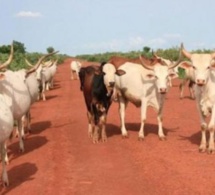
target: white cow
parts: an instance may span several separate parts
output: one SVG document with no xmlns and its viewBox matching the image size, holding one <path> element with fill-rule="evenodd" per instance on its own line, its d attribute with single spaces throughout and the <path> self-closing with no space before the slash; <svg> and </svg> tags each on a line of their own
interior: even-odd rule
<svg viewBox="0 0 215 195">
<path fill-rule="evenodd" d="M 6 101 L 6 102 L 10 107 L 12 111 L 14 119 L 15 120 L 17 120 L 18 130 L 20 136 L 19 137 L 19 143 L 20 149 L 23 153 L 24 149 L 24 144 L 22 134 L 23 136 L 22 121 L 22 117 L 29 111 L 32 101 L 31 96 L 29 92 L 28 86 L 26 84 L 26 79 L 31 73 L 35 71 L 42 61 L 43 60 L 47 57 L 54 54 L 55 52 L 54 53 L 48 54 L 41 57 L 38 61 L 34 67 L 29 70 L 21 70 L 13 72 L 14 71 L 7 70 L 6 72 L 2 73 L 5 77 L 5 80 L 1 81 L 0 84 L 0 90 L 1 94 L 5 97 Z"/>
<path fill-rule="evenodd" d="M 195 93 L 197 105 L 197 108 L 200 116 L 201 132 L 202 133 L 201 138 L 201 142 L 199 147 L 199 151 L 204 153 L 207 149 L 208 145 L 208 152 L 211 153 L 215 153 L 214 139 L 215 117 L 215 92 L 214 94 L 215 84 L 214 67 L 210 65 L 214 63 L 215 55 L 215 51 L 214 53 L 204 54 L 206 53 L 201 54 L 193 53 L 193 54 L 184 49 L 183 45 L 183 43 L 181 47 L 183 55 L 189 59 L 194 70 L 194 80 L 196 84 L 195 87 Z M 211 113 L 211 117 L 208 126 L 205 120 L 205 117 L 210 113 Z M 206 135 L 206 130 L 209 130 L 209 143 L 207 144 Z"/>
<path fill-rule="evenodd" d="M 70 63 L 71 73 L 71 79 L 73 80 L 75 78 L 74 75 L 75 74 L 77 79 L 79 79 L 79 72 L 82 66 L 81 62 L 80 62 L 76 60 L 72 60 L 71 65 Z"/>
<path fill-rule="evenodd" d="M 11 110 L 5 101 L 5 99 L 1 93 L 0 95 L 0 133 L 0 146 L 2 165 L 3 169 L 2 170 L 2 178 L 3 186 L 8 186 L 9 184 L 8 176 L 7 174 L 6 167 L 7 159 L 6 147 L 6 142 L 9 138 L 11 134 L 13 131 L 13 126 L 14 122 L 13 117 Z"/>
<path fill-rule="evenodd" d="M 48 87 L 53 88 L 54 86 L 54 77 L 57 71 L 57 65 L 58 59 L 56 59 L 50 67 L 49 65 L 49 68 L 51 72 L 51 80 L 49 85 L 51 85 Z"/>
<path fill-rule="evenodd" d="M 165 139 L 165 136 L 163 132 L 162 122 L 162 118 L 163 104 L 165 99 L 165 95 L 168 89 L 169 76 L 173 75 L 170 70 L 178 65 L 180 60 L 170 66 L 164 65 L 162 60 L 158 60 L 154 62 L 154 66 L 149 66 L 141 57 L 142 66 L 138 64 L 127 62 L 120 66 L 116 73 L 115 82 L 115 86 L 120 93 L 118 93 L 119 109 L 121 124 L 121 131 L 123 137 L 127 137 L 128 133 L 125 127 L 125 110 L 127 105 L 129 101 L 138 107 L 141 107 L 141 125 L 138 136 L 140 140 L 144 140 L 144 123 L 145 125 L 147 107 L 152 106 L 157 111 L 158 129 L 158 135 L 161 140 Z"/>
<path fill-rule="evenodd" d="M 56 62 L 49 61 L 45 63 L 41 63 L 37 69 L 36 72 L 36 77 L 39 83 L 39 89 L 40 87 L 38 99 L 42 98 L 44 102 L 45 101 L 46 101 L 45 91 L 49 90 L 50 84 L 52 87 L 53 83 L 53 79 L 55 74 L 57 70 L 57 62 L 58 60 L 54 61 Z M 32 67 L 32 65 L 27 59 L 25 60 L 28 65 Z"/>
<path fill-rule="evenodd" d="M 12 113 L 10 108 L 6 102 L 5 101 L 5 97 L 1 94 L 1 90 L 0 93 L 0 147 L 2 166 L 2 178 L 3 186 L 8 186 L 9 184 L 9 182 L 6 167 L 7 159 L 6 147 L 6 142 L 9 138 L 13 130 L 13 126 L 14 122 Z M 13 54 L 13 45 L 11 48 L 11 53 L 9 59 L 4 63 L 0 65 L 0 69 L 3 69 L 9 65 L 12 60 Z M 4 81 L 5 77 L 4 74 L 0 73 L 0 82 Z"/>
</svg>

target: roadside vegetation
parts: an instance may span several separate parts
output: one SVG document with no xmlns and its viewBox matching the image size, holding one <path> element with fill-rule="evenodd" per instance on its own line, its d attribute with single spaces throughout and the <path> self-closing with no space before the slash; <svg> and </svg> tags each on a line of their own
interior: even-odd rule
<svg viewBox="0 0 215 195">
<path fill-rule="evenodd" d="M 143 55 L 146 57 L 151 58 L 153 52 L 157 54 L 159 56 L 164 58 L 169 59 L 174 61 L 178 59 L 179 51 L 179 47 L 174 47 L 167 49 L 158 49 L 154 51 L 149 47 L 148 46 L 144 46 L 142 50 L 125 52 L 109 52 L 93 54 L 86 54 L 74 56 L 73 57 L 83 60 L 89 61 L 92 62 L 106 62 L 113 56 L 120 56 L 133 59 L 133 58 L 137 58 L 139 55 Z M 27 52 L 24 44 L 20 42 L 16 41 L 14 41 L 14 57 L 12 62 L 8 68 L 12 70 L 18 70 L 24 68 L 28 68 L 27 64 L 25 62 L 25 58 L 27 58 L 32 64 L 36 63 L 39 57 L 44 54 L 35 52 L 31 53 Z M 6 61 L 10 52 L 10 45 L 3 45 L 1 46 L 0 47 L 0 62 L 2 62 Z M 53 60 L 58 59 L 58 63 L 61 64 L 66 58 L 70 57 L 72 57 L 66 54 L 60 54 L 60 50 L 58 54 L 54 55 L 47 59 L 47 60 L 51 59 Z M 209 53 L 213 51 L 205 49 L 201 50 L 196 50 L 191 52 L 200 53 Z M 184 71 L 183 69 L 179 69 L 179 78 L 183 78 L 184 76 Z M 54 51 L 56 50 L 51 46 L 46 49 L 48 54 Z"/>
<path fill-rule="evenodd" d="M 14 54 L 12 62 L 9 66 L 8 69 L 12 70 L 16 70 L 23 69 L 23 68 L 27 69 L 29 68 L 25 61 L 25 58 L 34 65 L 37 61 L 44 53 L 39 53 L 35 52 L 31 53 L 27 52 L 24 44 L 20 42 L 16 41 L 13 42 L 14 50 Z M 8 58 L 10 51 L 11 45 L 3 45 L 1 46 L 0 47 L 0 63 L 6 61 Z M 52 59 L 50 60 L 54 60 L 58 59 L 58 64 L 62 63 L 64 60 L 64 59 L 68 57 L 67 55 L 57 54 L 47 58 L 47 60 Z M 45 50 L 47 50 L 47 53 L 50 53 L 56 50 L 52 47 L 49 47 Z M 59 52 L 60 54 L 60 51 Z"/>
</svg>

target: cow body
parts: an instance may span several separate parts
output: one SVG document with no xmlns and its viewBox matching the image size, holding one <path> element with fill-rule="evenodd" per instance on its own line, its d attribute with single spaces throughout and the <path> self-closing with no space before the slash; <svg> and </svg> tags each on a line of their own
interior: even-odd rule
<svg viewBox="0 0 215 195">
<path fill-rule="evenodd" d="M 93 143 L 97 143 L 100 139 L 100 135 L 99 134 L 101 129 L 101 139 L 103 142 L 107 140 L 106 131 L 106 119 L 109 108 L 111 104 L 111 94 L 108 94 L 108 92 L 104 83 L 104 74 L 102 71 L 102 66 L 100 67 L 93 66 L 89 66 L 87 67 L 82 67 L 79 73 L 80 81 L 81 85 L 81 89 L 83 92 L 84 97 L 87 109 L 88 125 L 88 132 L 89 136 L 93 138 Z"/>
</svg>

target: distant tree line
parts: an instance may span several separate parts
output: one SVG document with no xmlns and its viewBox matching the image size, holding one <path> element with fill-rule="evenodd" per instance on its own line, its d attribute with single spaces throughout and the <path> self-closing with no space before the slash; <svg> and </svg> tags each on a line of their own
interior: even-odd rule
<svg viewBox="0 0 215 195">
<path fill-rule="evenodd" d="M 175 61 L 176 60 L 178 59 L 179 53 L 179 47 L 174 47 L 167 49 L 158 49 L 154 51 L 149 47 L 148 46 L 144 46 L 141 50 L 125 52 L 109 52 L 93 54 L 88 54 L 73 56 L 76 57 L 76 58 L 92 62 L 106 62 L 113 56 L 120 56 L 132 59 L 135 58 L 139 57 L 139 55 L 143 55 L 146 57 L 151 58 L 153 52 L 157 54 L 158 56 Z M 40 57 L 45 54 L 35 52 L 31 53 L 27 52 L 24 44 L 20 42 L 16 41 L 13 41 L 14 49 L 14 57 L 12 62 L 9 67 L 9 69 L 14 70 L 16 70 L 24 68 L 28 68 L 27 64 L 25 62 L 25 58 L 26 58 L 33 64 L 35 64 L 39 58 Z M 10 52 L 10 45 L 4 45 L 0 46 L 0 63 L 6 61 Z M 57 54 L 48 58 L 47 59 L 47 60 L 51 59 L 53 60 L 58 59 L 58 63 L 62 63 L 65 59 L 65 58 L 72 57 L 66 54 Z M 190 52 L 201 53 L 210 53 L 213 51 L 208 49 L 204 49 L 202 50 L 198 49 Z M 48 53 L 55 51 L 54 47 L 50 46 L 46 49 Z"/>
<path fill-rule="evenodd" d="M 18 70 L 24 68 L 29 68 L 25 61 L 25 58 L 29 60 L 32 64 L 35 64 L 42 55 L 44 55 L 43 53 L 39 53 L 35 52 L 31 53 L 27 52 L 24 44 L 20 42 L 16 41 L 13 41 L 14 53 L 13 59 L 11 64 L 9 65 L 8 69 L 14 70 Z M 11 45 L 3 45 L 1 46 L 0 47 L 0 62 L 5 62 L 8 58 L 10 51 Z M 48 58 L 47 59 L 47 60 L 52 59 L 50 60 L 54 60 L 58 59 L 58 62 L 59 64 L 63 62 L 65 58 L 69 57 L 67 55 L 57 54 L 56 54 Z M 51 46 L 46 49 L 48 53 L 55 51 L 55 49 Z"/>
<path fill-rule="evenodd" d="M 120 56 L 133 59 L 139 57 L 139 55 L 142 55 L 151 59 L 153 51 L 155 53 L 159 56 L 174 61 L 178 59 L 179 55 L 179 47 L 174 47 L 167 49 L 158 49 L 154 51 L 149 47 L 148 46 L 144 46 L 142 50 L 137 51 L 123 52 L 110 52 L 94 54 L 90 55 L 91 54 L 82 55 L 78 55 L 76 56 L 77 58 L 89 61 L 96 62 L 100 62 L 107 61 L 113 56 Z M 212 51 L 213 50 L 204 49 L 202 50 L 198 49 L 190 52 L 197 53 L 211 53 Z"/>
</svg>

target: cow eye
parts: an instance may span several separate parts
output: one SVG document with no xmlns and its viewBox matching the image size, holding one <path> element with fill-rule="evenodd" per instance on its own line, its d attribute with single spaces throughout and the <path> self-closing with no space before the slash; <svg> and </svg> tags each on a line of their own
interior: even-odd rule
<svg viewBox="0 0 215 195">
<path fill-rule="evenodd" d="M 196 67 L 194 66 L 192 66 L 195 71 Z"/>
</svg>

